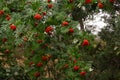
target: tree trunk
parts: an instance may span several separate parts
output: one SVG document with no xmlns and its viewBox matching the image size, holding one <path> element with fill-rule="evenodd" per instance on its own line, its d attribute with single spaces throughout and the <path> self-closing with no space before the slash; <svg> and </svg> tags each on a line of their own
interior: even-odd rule
<svg viewBox="0 0 120 80">
<path fill-rule="evenodd" d="M 84 25 L 82 19 L 80 21 L 79 19 L 80 29 L 84 31 Z"/>
</svg>

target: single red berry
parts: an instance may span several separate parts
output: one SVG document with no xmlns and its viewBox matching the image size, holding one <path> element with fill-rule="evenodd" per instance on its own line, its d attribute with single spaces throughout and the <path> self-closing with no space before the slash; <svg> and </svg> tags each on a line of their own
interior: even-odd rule
<svg viewBox="0 0 120 80">
<path fill-rule="evenodd" d="M 41 15 L 37 13 L 37 14 L 34 15 L 34 19 L 38 20 L 42 19 L 42 16 Z"/>
<path fill-rule="evenodd" d="M 11 18 L 12 17 L 5 17 L 7 18 L 5 19 L 9 21 Z"/>
<path fill-rule="evenodd" d="M 69 33 L 73 33 L 74 31 L 74 29 L 73 28 L 69 28 Z"/>
<path fill-rule="evenodd" d="M 4 14 L 4 10 L 0 10 L 0 15 L 3 15 Z"/>
<path fill-rule="evenodd" d="M 6 15 L 6 20 L 8 20 L 8 22 L 11 18 L 9 14 Z"/>
<path fill-rule="evenodd" d="M 85 4 L 90 4 L 92 1 L 93 0 L 85 0 Z"/>
<path fill-rule="evenodd" d="M 75 65 L 77 62 L 76 58 L 73 62 L 74 62 Z"/>
<path fill-rule="evenodd" d="M 35 52 L 35 50 L 32 50 L 31 53 L 34 54 Z"/>
<path fill-rule="evenodd" d="M 85 76 L 86 75 L 86 71 L 81 71 L 80 74 L 81 76 Z"/>
<path fill-rule="evenodd" d="M 42 47 L 44 49 L 48 48 L 48 44 L 43 44 Z"/>
<path fill-rule="evenodd" d="M 53 27 L 52 26 L 48 26 L 45 30 L 46 33 L 51 33 L 49 32 L 53 31 Z"/>
<path fill-rule="evenodd" d="M 73 3 L 74 0 L 69 0 L 70 3 Z"/>
<path fill-rule="evenodd" d="M 68 68 L 69 66 L 70 65 L 66 64 L 62 67 L 64 68 Z"/>
<path fill-rule="evenodd" d="M 16 26 L 13 24 L 11 24 L 10 27 L 11 30 L 15 31 L 16 30 Z"/>
<path fill-rule="evenodd" d="M 10 53 L 10 51 L 11 50 L 7 49 L 5 51 L 6 54 Z"/>
<path fill-rule="evenodd" d="M 53 6 L 53 4 L 48 4 L 48 8 L 51 9 Z"/>
<path fill-rule="evenodd" d="M 3 38 L 2 41 L 4 44 L 7 40 L 7 38 Z"/>
<path fill-rule="evenodd" d="M 49 3 L 52 1 L 50 0 L 46 1 Z"/>
<path fill-rule="evenodd" d="M 6 17 L 9 17 L 11 15 L 7 14 L 6 13 Z"/>
<path fill-rule="evenodd" d="M 85 39 L 82 44 L 82 46 L 88 46 L 89 45 L 89 41 Z"/>
<path fill-rule="evenodd" d="M 36 72 L 34 75 L 35 77 L 39 77 L 40 76 L 40 72 Z"/>
<path fill-rule="evenodd" d="M 100 1 L 98 4 L 98 8 L 104 8 L 104 6 Z"/>
<path fill-rule="evenodd" d="M 47 61 L 48 59 L 48 57 L 46 56 L 42 56 L 42 60 L 44 61 Z"/>
<path fill-rule="evenodd" d="M 114 0 L 108 0 L 112 3 L 114 3 L 116 1 Z"/>
<path fill-rule="evenodd" d="M 33 66 L 34 64 L 34 62 L 29 62 L 29 66 Z"/>
<path fill-rule="evenodd" d="M 27 42 L 28 40 L 28 38 L 27 37 L 23 37 L 23 41 Z"/>
<path fill-rule="evenodd" d="M 42 12 L 43 16 L 47 15 L 46 14 L 46 12 Z"/>
<path fill-rule="evenodd" d="M 63 21 L 65 22 L 62 22 L 62 26 L 68 26 L 69 23 L 67 21 Z"/>
<path fill-rule="evenodd" d="M 37 43 L 42 43 L 44 41 L 42 40 L 37 40 Z"/>
<path fill-rule="evenodd" d="M 39 67 L 43 66 L 43 64 L 44 63 L 40 62 L 39 63 L 38 62 L 36 66 Z"/>
<path fill-rule="evenodd" d="M 80 67 L 78 66 L 74 66 L 74 71 L 78 71 Z"/>
</svg>

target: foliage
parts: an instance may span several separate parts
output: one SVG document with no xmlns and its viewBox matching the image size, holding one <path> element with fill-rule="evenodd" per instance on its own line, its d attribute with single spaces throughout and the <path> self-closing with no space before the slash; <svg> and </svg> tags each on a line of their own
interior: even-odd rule
<svg viewBox="0 0 120 80">
<path fill-rule="evenodd" d="M 100 55 L 96 55 L 95 60 L 98 59 L 97 61 L 93 61 L 96 63 L 93 64 L 96 70 L 99 70 L 96 77 L 99 80 L 105 79 L 108 80 L 119 80 L 120 78 L 120 69 L 119 71 L 120 67 L 119 61 L 120 59 L 120 41 L 119 39 L 120 33 L 119 29 L 120 31 L 120 16 L 117 17 L 119 18 L 112 19 L 114 18 L 110 19 L 113 21 L 109 21 L 110 24 L 106 28 L 101 31 L 103 32 L 100 32 L 100 36 L 101 38 L 105 43 L 104 49 L 99 50 L 95 51 L 97 52 L 95 53 Z M 98 75 L 99 74 L 101 75 Z"/>
<path fill-rule="evenodd" d="M 5 62 L 9 67 L 8 69 L 12 72 L 8 73 L 11 74 L 12 75 L 8 76 L 0 74 L 3 78 L 8 78 L 18 80 L 21 78 L 23 80 L 45 80 L 49 79 L 54 80 L 70 80 L 68 79 L 75 80 L 88 80 L 91 73 L 91 69 L 94 59 L 93 61 L 93 56 L 89 56 L 94 49 L 94 38 L 95 36 L 89 33 L 85 32 L 83 27 L 84 27 L 83 21 L 88 18 L 88 15 L 91 15 L 96 12 L 99 11 L 100 6 L 98 6 L 99 3 L 104 4 L 103 10 L 107 10 L 108 12 L 112 9 L 113 13 L 115 11 L 114 4 L 109 1 L 105 0 L 101 0 L 101 3 L 96 0 L 90 1 L 92 0 L 57 0 L 56 2 L 52 2 L 51 0 L 44 1 L 38 0 L 33 1 L 33 0 L 28 1 L 20 0 L 2 0 L 0 4 L 0 37 L 0 52 L 2 52 L 2 58 L 7 58 L 6 62 Z M 18 66 L 17 59 L 18 59 L 20 55 L 24 56 L 27 58 L 23 66 L 19 65 Z M 8 70 L 3 66 L 4 61 L 1 61 L 0 66 L 1 64 L 1 69 L 3 73 L 8 74 L 3 70 Z M 81 28 L 84 30 L 80 30 L 76 27 L 80 22 Z M 15 75 L 13 74 L 17 71 L 19 75 Z M 110 49 L 106 49 L 106 51 L 108 50 Z M 20 73 L 23 72 L 22 74 Z"/>
</svg>

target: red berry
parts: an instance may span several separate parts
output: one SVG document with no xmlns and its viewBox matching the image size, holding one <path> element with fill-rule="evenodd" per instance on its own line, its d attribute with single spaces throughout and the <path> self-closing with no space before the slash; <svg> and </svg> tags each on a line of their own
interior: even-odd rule
<svg viewBox="0 0 120 80">
<path fill-rule="evenodd" d="M 3 38 L 2 41 L 4 44 L 7 40 L 7 38 Z"/>
<path fill-rule="evenodd" d="M 114 0 L 108 0 L 112 3 L 114 3 L 116 1 Z"/>
<path fill-rule="evenodd" d="M 31 53 L 34 54 L 35 52 L 35 50 L 32 50 Z"/>
<path fill-rule="evenodd" d="M 6 20 L 8 20 L 8 22 L 11 18 L 9 14 L 6 15 Z"/>
<path fill-rule="evenodd" d="M 99 8 L 104 8 L 104 5 L 103 4 L 99 2 L 98 5 Z"/>
<path fill-rule="evenodd" d="M 82 46 L 88 46 L 89 45 L 89 41 L 85 39 L 82 44 Z"/>
<path fill-rule="evenodd" d="M 46 13 L 46 12 L 42 12 L 42 13 L 45 17 Z"/>
<path fill-rule="evenodd" d="M 35 77 L 39 77 L 40 76 L 40 72 L 36 72 L 34 75 Z"/>
<path fill-rule="evenodd" d="M 85 0 L 85 4 L 90 4 L 92 1 L 93 0 Z"/>
<path fill-rule="evenodd" d="M 37 43 L 42 43 L 44 41 L 42 40 L 37 40 Z"/>
<path fill-rule="evenodd" d="M 53 31 L 53 27 L 52 26 L 48 26 L 45 30 L 46 33 L 51 33 L 49 32 Z"/>
<path fill-rule="evenodd" d="M 73 33 L 74 31 L 74 29 L 73 28 L 69 28 L 69 33 Z"/>
<path fill-rule="evenodd" d="M 31 50 L 31 54 L 35 54 L 35 50 Z"/>
<path fill-rule="evenodd" d="M 9 21 L 11 18 L 12 17 L 5 17 L 7 18 L 5 19 Z"/>
<path fill-rule="evenodd" d="M 42 56 L 42 60 L 44 61 L 47 61 L 48 59 L 48 57 L 46 56 Z"/>
<path fill-rule="evenodd" d="M 5 51 L 6 54 L 10 53 L 10 51 L 11 50 L 7 49 Z"/>
<path fill-rule="evenodd" d="M 38 20 L 42 19 L 42 16 L 41 15 L 37 13 L 37 14 L 34 15 L 34 19 Z"/>
<path fill-rule="evenodd" d="M 74 71 L 78 71 L 80 67 L 78 66 L 74 66 Z"/>
<path fill-rule="evenodd" d="M 27 42 L 28 40 L 28 38 L 27 37 L 23 37 L 23 41 Z"/>
<path fill-rule="evenodd" d="M 49 3 L 52 1 L 50 0 L 46 1 Z"/>
<path fill-rule="evenodd" d="M 35 66 L 40 67 L 44 64 L 40 62 L 38 63 L 37 64 L 37 65 Z"/>
<path fill-rule="evenodd" d="M 48 8 L 51 9 L 53 6 L 53 4 L 48 4 Z"/>
<path fill-rule="evenodd" d="M 0 10 L 0 15 L 3 15 L 4 14 L 4 10 Z"/>
<path fill-rule="evenodd" d="M 64 68 L 68 68 L 69 66 L 70 65 L 66 64 L 62 67 Z"/>
<path fill-rule="evenodd" d="M 43 44 L 42 47 L 44 49 L 48 48 L 48 44 Z"/>
<path fill-rule="evenodd" d="M 16 30 L 16 26 L 13 24 L 11 24 L 10 27 L 11 30 L 15 31 Z"/>
<path fill-rule="evenodd" d="M 69 0 L 70 4 L 71 3 L 75 0 Z"/>
<path fill-rule="evenodd" d="M 29 62 L 29 66 L 30 66 L 34 65 L 34 62 Z"/>
<path fill-rule="evenodd" d="M 85 76 L 86 74 L 86 72 L 85 71 L 81 71 L 80 74 L 81 76 Z"/>
<path fill-rule="evenodd" d="M 65 21 L 63 23 L 62 21 L 62 26 L 68 26 L 69 23 Z"/>
<path fill-rule="evenodd" d="M 72 62 L 74 62 L 75 65 L 77 61 L 76 59 Z"/>
</svg>

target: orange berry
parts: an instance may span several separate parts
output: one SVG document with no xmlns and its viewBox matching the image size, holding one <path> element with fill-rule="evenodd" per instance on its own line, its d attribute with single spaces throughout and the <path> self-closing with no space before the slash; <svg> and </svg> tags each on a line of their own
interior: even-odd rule
<svg viewBox="0 0 120 80">
<path fill-rule="evenodd" d="M 74 68 L 74 71 L 78 71 L 80 67 L 78 66 L 74 66 L 73 70 Z"/>
<path fill-rule="evenodd" d="M 65 22 L 62 22 L 62 26 L 68 26 L 69 23 L 67 21 L 63 21 Z"/>
<path fill-rule="evenodd" d="M 34 75 L 35 77 L 39 77 L 40 76 L 40 72 L 36 72 Z"/>
<path fill-rule="evenodd" d="M 51 33 L 49 32 L 53 31 L 53 27 L 52 26 L 48 26 L 45 30 L 46 33 Z"/>
<path fill-rule="evenodd" d="M 89 41 L 85 39 L 82 44 L 82 46 L 88 46 L 89 45 Z"/>
<path fill-rule="evenodd" d="M 84 71 L 80 72 L 81 77 L 82 76 L 85 76 L 87 74 L 85 73 L 87 72 Z"/>
<path fill-rule="evenodd" d="M 69 28 L 69 33 L 73 33 L 74 31 L 74 29 L 73 28 Z"/>
<path fill-rule="evenodd" d="M 43 66 L 43 64 L 44 63 L 40 62 L 39 63 L 38 62 L 36 66 L 39 67 Z"/>
<path fill-rule="evenodd" d="M 50 0 L 46 1 L 49 3 L 52 1 Z"/>
<path fill-rule="evenodd" d="M 116 1 L 114 0 L 108 0 L 112 3 L 114 3 Z"/>
<path fill-rule="evenodd" d="M 51 9 L 53 6 L 53 4 L 48 4 L 48 8 Z"/>
<path fill-rule="evenodd" d="M 99 2 L 98 5 L 99 8 L 104 8 L 104 5 L 103 4 Z"/>
<path fill-rule="evenodd" d="M 42 16 L 41 15 L 37 13 L 37 14 L 34 15 L 34 19 L 38 20 L 42 19 Z"/>
<path fill-rule="evenodd" d="M 85 0 L 85 4 L 90 4 L 92 1 L 93 0 Z"/>
<path fill-rule="evenodd" d="M 11 24 L 10 27 L 11 30 L 15 31 L 16 30 L 16 26 L 13 24 Z"/>
</svg>

